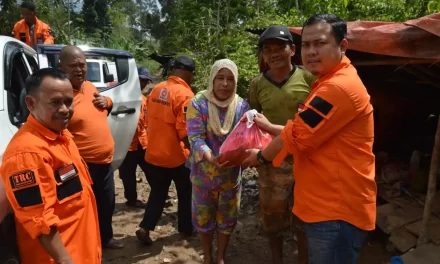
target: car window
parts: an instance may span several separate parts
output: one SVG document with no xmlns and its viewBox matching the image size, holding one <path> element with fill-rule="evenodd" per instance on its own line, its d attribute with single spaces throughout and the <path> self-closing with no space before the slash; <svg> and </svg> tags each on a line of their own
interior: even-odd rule
<svg viewBox="0 0 440 264">
<path fill-rule="evenodd" d="M 34 57 L 26 54 L 26 57 L 31 68 L 32 72 L 33 72 L 37 71 L 39 67 L 38 68 L 38 64 Z"/>
<path fill-rule="evenodd" d="M 12 67 L 10 71 L 8 69 L 9 75 L 5 76 L 7 81 L 5 84 L 5 88 L 7 91 L 7 104 L 9 116 L 11 123 L 12 124 L 18 127 L 22 125 L 26 120 L 29 113 L 25 103 L 26 92 L 25 91 L 25 79 L 29 76 L 31 69 L 28 68 L 23 58 L 23 52 L 17 52 L 15 53 L 11 53 L 11 57 L 7 58 L 9 61 L 8 65 Z"/>
<path fill-rule="evenodd" d="M 118 83 L 118 77 L 117 70 L 115 62 L 107 62 L 107 64 L 109 71 L 110 74 L 113 74 L 114 80 L 114 82 Z"/>
<path fill-rule="evenodd" d="M 87 74 L 86 79 L 91 82 L 101 82 L 100 65 L 98 62 L 87 62 Z"/>
</svg>

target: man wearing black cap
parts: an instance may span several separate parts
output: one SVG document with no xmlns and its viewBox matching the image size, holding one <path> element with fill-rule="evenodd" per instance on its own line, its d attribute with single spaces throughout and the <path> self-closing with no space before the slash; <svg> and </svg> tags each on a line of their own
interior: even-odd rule
<svg viewBox="0 0 440 264">
<path fill-rule="evenodd" d="M 187 135 L 185 119 L 187 107 L 194 95 L 189 85 L 192 81 L 195 68 L 195 62 L 187 56 L 179 56 L 171 65 L 172 73 L 167 80 L 155 86 L 148 97 L 147 104 L 148 110 L 147 114 L 148 130 L 148 149 L 145 156 L 147 167 L 148 178 L 151 189 L 144 216 L 136 233 L 138 239 L 147 245 L 151 245 L 150 231 L 153 231 L 160 218 L 164 208 L 171 182 L 174 181 L 176 187 L 178 199 L 178 231 L 185 235 L 191 235 L 193 231 L 191 216 L 191 191 L 190 170 L 184 166 L 189 154 L 189 145 Z"/>
<path fill-rule="evenodd" d="M 292 58 L 295 52 L 295 47 L 292 36 L 287 27 L 283 26 L 271 26 L 263 32 L 258 43 L 260 55 L 268 68 L 252 80 L 249 92 L 249 102 L 252 108 L 265 115 L 272 124 L 285 125 L 289 119 L 293 118 L 310 93 L 311 86 L 315 79 L 312 74 L 292 64 Z M 268 237 L 274 264 L 282 263 L 283 236 L 293 222 L 292 205 L 293 199 L 292 194 L 294 182 L 292 172 L 293 156 L 287 156 L 280 167 L 276 168 L 271 164 L 263 164 L 257 168 L 259 175 L 259 220 L 262 232 Z M 300 263 L 307 263 L 307 258 L 305 234 L 297 229 L 298 247 Z"/>
<path fill-rule="evenodd" d="M 23 2 L 21 5 L 21 11 L 23 19 L 16 23 L 14 27 L 11 36 L 25 43 L 31 47 L 35 49 L 38 44 L 54 44 L 54 38 L 51 31 L 50 26 L 41 21 L 37 19 L 36 14 L 36 7 L 34 3 L 30 2 Z"/>
<path fill-rule="evenodd" d="M 143 94 L 138 126 L 127 154 L 119 169 L 119 174 L 124 186 L 124 195 L 126 199 L 126 205 L 129 207 L 145 208 L 145 205 L 143 201 L 138 200 L 136 187 L 137 185 L 136 173 L 138 164 L 143 171 L 148 181 L 147 166 L 145 159 L 145 154 L 148 142 L 147 135 L 147 98 Z M 141 91 L 152 81 L 149 70 L 143 67 L 139 67 L 138 72 L 140 87 Z"/>
</svg>

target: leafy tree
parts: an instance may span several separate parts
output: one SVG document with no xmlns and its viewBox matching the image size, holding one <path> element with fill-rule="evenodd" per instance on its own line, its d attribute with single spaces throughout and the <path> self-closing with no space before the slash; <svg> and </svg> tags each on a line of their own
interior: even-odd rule
<svg viewBox="0 0 440 264">
<path fill-rule="evenodd" d="M 2 35 L 6 35 L 10 36 L 14 25 L 20 18 L 20 11 L 17 4 L 15 0 L 0 0 L 0 34 Z"/>
</svg>

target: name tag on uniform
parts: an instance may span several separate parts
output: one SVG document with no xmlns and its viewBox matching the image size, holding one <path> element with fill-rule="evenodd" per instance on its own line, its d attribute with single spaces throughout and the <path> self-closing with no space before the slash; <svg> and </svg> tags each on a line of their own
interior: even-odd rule
<svg viewBox="0 0 440 264">
<path fill-rule="evenodd" d="M 72 163 L 62 168 L 58 169 L 55 173 L 57 180 L 57 182 L 64 182 L 77 175 L 78 173 L 78 171 L 75 165 Z"/>
<path fill-rule="evenodd" d="M 26 42 L 27 39 L 26 34 L 27 33 L 19 33 L 20 39 L 22 42 Z"/>
</svg>

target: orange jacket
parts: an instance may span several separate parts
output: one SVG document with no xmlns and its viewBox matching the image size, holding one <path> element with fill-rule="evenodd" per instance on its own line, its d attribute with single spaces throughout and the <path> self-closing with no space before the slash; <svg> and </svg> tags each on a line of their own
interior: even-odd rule
<svg viewBox="0 0 440 264">
<path fill-rule="evenodd" d="M 155 86 L 148 97 L 147 104 L 148 110 L 147 114 L 148 128 L 148 150 L 145 157 L 146 161 L 153 165 L 168 168 L 174 168 L 184 164 L 189 155 L 189 151 L 184 145 L 182 141 L 187 135 L 185 116 L 187 107 L 194 95 L 190 87 L 185 81 L 178 77 L 174 76 L 170 76 L 167 81 L 162 82 Z"/>
<path fill-rule="evenodd" d="M 81 91 L 74 90 L 74 102 L 75 110 L 71 120 L 69 121 L 68 128 L 74 137 L 74 140 L 78 148 L 83 159 L 88 163 L 103 164 L 107 164 L 112 162 L 114 153 L 114 141 L 107 120 L 108 110 L 97 109 L 93 103 L 94 98 L 93 93 L 100 93 L 91 82 L 85 81 Z M 110 98 L 106 97 L 109 107 L 113 104 Z"/>
<path fill-rule="evenodd" d="M 302 220 L 309 223 L 333 220 L 342 220 L 352 224 L 363 230 L 371 230 L 375 229 L 376 207 L 375 157 L 372 151 L 374 136 L 373 109 L 367 91 L 348 58 L 344 57 L 339 65 L 331 72 L 314 83 L 311 94 L 306 101 L 304 109 L 297 114 L 295 120 L 290 120 L 281 134 L 285 149 L 294 155 L 295 192 L 293 212 Z"/>
<path fill-rule="evenodd" d="M 15 135 L 8 145 L 3 157 L 3 162 L 0 172 L 6 191 L 7 196 L 15 213 L 17 237 L 22 264 L 40 264 L 55 263 L 39 242 L 38 237 L 43 234 L 49 234 L 51 226 L 56 226 L 62 241 L 70 255 L 76 263 L 85 263 L 96 264 L 101 263 L 101 247 L 96 202 L 91 186 L 92 182 L 85 163 L 82 159 L 70 133 L 65 129 L 61 134 L 56 134 L 39 123 L 30 115 L 27 121 Z"/>
<path fill-rule="evenodd" d="M 33 42 L 32 44 L 32 39 L 30 35 L 30 29 L 27 23 L 23 19 L 15 24 L 12 32 L 12 36 L 17 39 L 25 43 L 29 46 L 35 49 L 38 44 L 54 44 L 54 38 L 51 31 L 50 26 L 41 21 L 36 18 L 36 23 L 34 27 Z"/>
<path fill-rule="evenodd" d="M 143 95 L 142 96 L 142 101 L 139 119 L 136 131 L 131 144 L 128 151 L 134 151 L 138 150 L 139 142 L 144 150 L 146 149 L 148 144 L 147 131 L 147 99 L 148 98 Z"/>
</svg>

